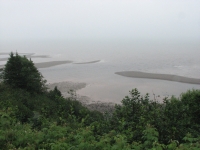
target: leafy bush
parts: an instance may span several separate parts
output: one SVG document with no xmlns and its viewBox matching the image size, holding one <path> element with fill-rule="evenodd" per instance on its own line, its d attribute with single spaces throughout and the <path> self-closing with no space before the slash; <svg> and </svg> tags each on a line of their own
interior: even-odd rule
<svg viewBox="0 0 200 150">
<path fill-rule="evenodd" d="M 148 94 L 141 96 L 138 90 L 134 89 L 130 91 L 130 96 L 126 96 L 122 101 L 122 105 L 116 105 L 113 113 L 107 113 L 103 114 L 97 111 L 91 111 L 76 100 L 76 96 L 72 95 L 72 97 L 65 99 L 59 90 L 55 86 L 54 90 L 48 92 L 45 88 L 44 81 L 40 74 L 34 66 L 32 62 L 23 57 L 11 53 L 10 57 L 1 75 L 3 80 L 0 84 L 0 145 L 1 149 L 70 149 L 77 150 L 81 149 L 86 150 L 90 149 L 105 150 L 126 150 L 133 149 L 138 150 L 145 149 L 154 150 L 173 150 L 177 149 L 184 150 L 195 150 L 200 149 L 200 123 L 199 119 L 200 115 L 200 90 L 190 90 L 182 94 L 180 98 L 172 97 L 164 100 L 164 103 L 160 103 L 150 100 Z M 33 82 L 37 84 L 28 85 Z"/>
</svg>

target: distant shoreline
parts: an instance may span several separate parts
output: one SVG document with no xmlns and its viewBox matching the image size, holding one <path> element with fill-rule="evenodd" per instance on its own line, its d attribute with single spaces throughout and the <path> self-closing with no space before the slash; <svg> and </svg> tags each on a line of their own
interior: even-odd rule
<svg viewBox="0 0 200 150">
<path fill-rule="evenodd" d="M 166 74 L 162 74 L 150 73 L 135 71 L 124 71 L 120 72 L 115 72 L 115 74 L 127 77 L 135 78 L 139 78 L 154 79 L 163 80 L 172 81 L 184 83 L 195 84 L 200 84 L 200 79 L 194 78 L 185 77 L 176 75 Z"/>
</svg>

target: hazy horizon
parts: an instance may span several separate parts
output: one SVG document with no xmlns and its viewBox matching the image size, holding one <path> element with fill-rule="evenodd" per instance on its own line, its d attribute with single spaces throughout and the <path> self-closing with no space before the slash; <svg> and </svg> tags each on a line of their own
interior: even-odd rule
<svg viewBox="0 0 200 150">
<path fill-rule="evenodd" d="M 175 0 L 164 1 L 154 0 L 150 1 L 146 0 L 140 1 L 126 1 L 118 0 L 114 1 L 110 0 L 104 1 L 100 0 L 92 1 L 87 0 L 83 1 L 75 0 L 58 1 L 52 0 L 45 1 L 35 0 L 34 1 L 28 0 L 20 0 L 16 1 L 12 0 L 0 0 L 0 41 L 19 40 L 42 40 L 46 39 L 69 40 L 104 40 L 102 41 L 117 39 L 122 41 L 139 39 L 143 40 L 176 41 L 194 41 L 198 42 L 200 39 L 200 1 L 196 0 Z"/>
<path fill-rule="evenodd" d="M 38 0 L 0 0 L 0 52 L 5 52 L 34 53 L 37 55 L 47 55 L 51 57 L 47 58 L 31 58 L 36 63 L 45 62 L 60 61 L 87 62 L 97 62 L 88 64 L 64 64 L 47 68 L 38 69 L 50 83 L 67 81 L 78 82 L 83 82 L 88 85 L 77 93 L 90 97 L 94 100 L 118 102 L 133 88 L 138 88 L 143 94 L 149 92 L 154 92 L 162 97 L 172 95 L 179 95 L 189 89 L 200 89 L 200 85 L 196 85 L 169 81 L 133 78 L 129 78 L 116 75 L 115 72 L 126 71 L 138 71 L 152 73 L 158 73 L 176 75 L 195 78 L 199 78 L 200 72 L 200 8 L 200 1 L 196 0 L 170 0 L 166 1 L 154 0 L 131 1 L 125 0 L 94 0 L 96 1 L 64 0 L 59 1 L 53 0 L 44 1 Z M 0 66 L 5 65 L 5 55 L 0 55 Z"/>
</svg>

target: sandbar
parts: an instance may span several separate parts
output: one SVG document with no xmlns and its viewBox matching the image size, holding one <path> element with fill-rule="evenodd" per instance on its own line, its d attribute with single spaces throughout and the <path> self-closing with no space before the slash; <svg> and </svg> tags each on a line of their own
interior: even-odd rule
<svg viewBox="0 0 200 150">
<path fill-rule="evenodd" d="M 94 61 L 85 62 L 73 63 L 74 64 L 87 64 L 100 62 L 102 60 L 96 60 Z"/>
<path fill-rule="evenodd" d="M 28 58 L 50 58 L 50 56 L 46 55 L 35 55 L 29 54 L 31 55 L 27 54 L 29 55 L 24 55 Z M 8 56 L 7 58 L 0 58 L 0 61 L 7 61 L 8 60 Z"/>
<path fill-rule="evenodd" d="M 74 61 L 51 61 L 49 62 L 44 62 L 38 63 L 34 63 L 35 67 L 40 68 L 46 68 L 59 65 L 71 63 Z M 6 65 L 0 65 L 0 69 L 1 69 Z"/>
<path fill-rule="evenodd" d="M 184 83 L 195 84 L 200 84 L 200 79 L 195 78 L 191 78 L 182 76 L 167 74 L 162 74 L 150 73 L 135 71 L 124 71 L 120 72 L 115 72 L 115 74 L 127 77 L 135 78 L 139 78 L 154 79 L 163 80 L 172 81 Z"/>
<path fill-rule="evenodd" d="M 30 55 L 32 56 L 27 56 L 27 58 L 50 58 L 50 56 L 46 55 Z"/>
<path fill-rule="evenodd" d="M 72 63 L 72 61 L 49 61 L 51 62 L 47 62 L 35 63 L 35 67 L 40 68 L 46 68 L 58 65 Z"/>
<path fill-rule="evenodd" d="M 34 55 L 34 53 L 17 53 L 20 55 L 24 54 L 27 55 Z M 7 52 L 4 52 L 0 53 L 0 55 L 9 55 L 11 54 Z M 14 52 L 13 52 L 14 54 L 16 53 Z"/>
</svg>

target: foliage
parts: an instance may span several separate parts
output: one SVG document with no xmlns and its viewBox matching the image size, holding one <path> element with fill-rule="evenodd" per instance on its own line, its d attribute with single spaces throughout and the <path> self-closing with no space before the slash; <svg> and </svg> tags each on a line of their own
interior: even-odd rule
<svg viewBox="0 0 200 150">
<path fill-rule="evenodd" d="M 74 94 L 69 98 L 65 99 L 56 87 L 52 91 L 47 91 L 42 88 L 38 91 L 30 91 L 31 88 L 27 88 L 19 87 L 22 78 L 9 75 L 14 80 L 7 82 L 6 77 L 0 84 L 0 149 L 66 149 L 77 150 L 81 149 L 86 150 L 90 149 L 105 150 L 127 150 L 131 149 L 140 150 L 195 150 L 200 149 L 200 133 L 199 129 L 200 124 L 199 120 L 200 114 L 200 90 L 190 90 L 180 96 L 180 98 L 173 97 L 164 99 L 163 104 L 149 99 L 149 95 L 141 96 L 138 90 L 134 89 L 130 91 L 130 96 L 126 96 L 122 101 L 122 105 L 116 105 L 113 113 L 108 112 L 104 114 L 97 111 L 91 111 L 76 100 L 76 95 Z M 27 59 L 17 55 L 12 57 L 19 57 L 19 59 L 25 59 L 27 64 Z M 28 79 L 35 81 L 33 78 Z M 5 69 L 3 75 L 5 75 Z"/>
<path fill-rule="evenodd" d="M 196 90 L 192 89 L 194 90 L 190 90 L 187 92 L 182 94 L 181 97 L 181 101 L 183 104 L 183 105 L 187 106 L 187 110 L 188 116 L 191 116 L 191 121 L 195 124 L 200 124 L 200 119 L 199 121 L 200 115 L 200 94 L 199 90 Z"/>
</svg>

